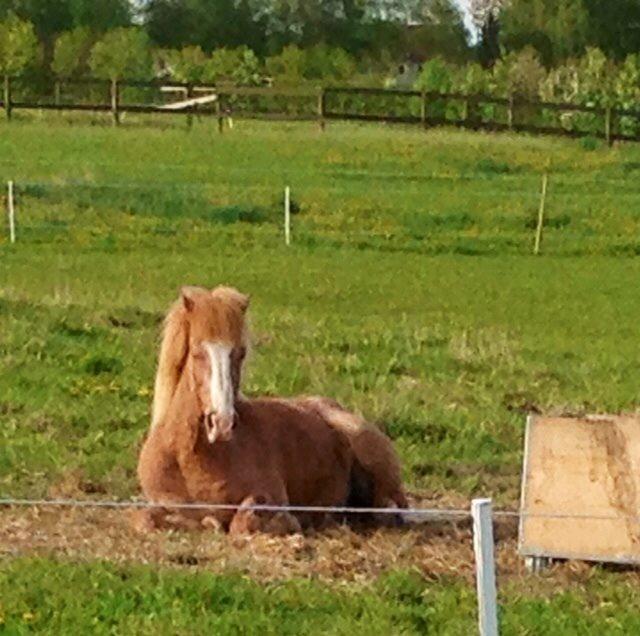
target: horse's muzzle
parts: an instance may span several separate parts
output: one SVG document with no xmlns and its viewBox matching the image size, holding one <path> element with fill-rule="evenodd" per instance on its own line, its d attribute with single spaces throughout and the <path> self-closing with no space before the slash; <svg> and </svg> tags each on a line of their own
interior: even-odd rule
<svg viewBox="0 0 640 636">
<path fill-rule="evenodd" d="M 204 422 L 205 430 L 209 443 L 222 442 L 227 442 L 231 440 L 235 419 L 234 415 L 222 415 L 215 413 L 207 413 L 204 418 Z"/>
</svg>

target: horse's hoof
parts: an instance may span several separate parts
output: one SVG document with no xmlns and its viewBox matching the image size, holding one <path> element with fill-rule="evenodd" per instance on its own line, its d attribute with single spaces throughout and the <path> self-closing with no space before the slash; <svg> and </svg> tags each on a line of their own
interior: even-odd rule
<svg viewBox="0 0 640 636">
<path fill-rule="evenodd" d="M 209 515 L 203 518 L 201 522 L 202 527 L 205 529 L 220 533 L 224 532 L 224 527 L 222 523 L 214 516 Z"/>
<path fill-rule="evenodd" d="M 150 510 L 144 510 L 139 509 L 131 511 L 130 520 L 133 529 L 138 533 L 143 534 L 147 534 L 157 530 L 157 525 L 154 516 Z"/>
</svg>

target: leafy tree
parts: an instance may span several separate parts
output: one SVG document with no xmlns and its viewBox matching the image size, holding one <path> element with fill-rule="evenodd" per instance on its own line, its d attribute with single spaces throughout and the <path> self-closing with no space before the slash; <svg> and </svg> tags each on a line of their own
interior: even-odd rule
<svg viewBox="0 0 640 636">
<path fill-rule="evenodd" d="M 150 77 L 152 70 L 152 62 L 149 39 L 145 32 L 137 28 L 117 28 L 105 34 L 94 46 L 90 55 L 89 66 L 97 77 L 114 80 L 123 79 L 144 79 Z"/>
<path fill-rule="evenodd" d="M 432 0 L 424 5 L 420 19 L 420 25 L 409 30 L 406 40 L 406 49 L 411 57 L 422 60 L 438 56 L 453 62 L 462 62 L 467 60 L 469 56 L 468 36 L 461 13 L 451 0 Z"/>
<path fill-rule="evenodd" d="M 588 41 L 590 45 L 599 47 L 607 56 L 622 60 L 627 54 L 637 53 L 640 49 L 640 2 L 636 0 L 583 0 L 588 17 Z"/>
<path fill-rule="evenodd" d="M 470 0 L 469 7 L 476 32 L 477 42 L 476 48 L 478 59 L 484 68 L 491 67 L 500 56 L 500 24 L 499 17 L 505 0 Z"/>
<path fill-rule="evenodd" d="M 251 0 L 195 0 L 147 0 L 143 9 L 145 25 L 151 39 L 157 45 L 170 48 L 180 48 L 186 45 L 198 45 L 205 51 L 209 52 L 217 48 L 246 46 L 262 53 L 265 49 L 265 35 L 266 31 L 264 11 L 254 6 Z"/>
<path fill-rule="evenodd" d="M 446 93 L 451 91 L 453 84 L 453 77 L 454 69 L 446 61 L 439 57 L 436 57 L 423 64 L 420 75 L 416 83 L 416 87 L 431 92 L 435 92 Z"/>
<path fill-rule="evenodd" d="M 14 14 L 10 14 L 0 25 L 0 75 L 18 75 L 30 64 L 35 60 L 38 52 L 38 44 L 33 26 L 30 22 L 22 20 Z"/>
<path fill-rule="evenodd" d="M 546 66 L 550 66 L 572 55 L 583 53 L 587 43 L 588 15 L 582 0 L 511 0 L 501 12 L 502 42 L 507 50 L 519 50 L 531 45 L 535 48 Z"/>
<path fill-rule="evenodd" d="M 546 71 L 540 60 L 538 53 L 533 47 L 527 47 L 519 51 L 509 53 L 497 61 L 493 69 L 494 92 L 500 96 L 504 97 L 512 95 L 531 100 L 538 99 L 540 87 L 546 76 Z"/>
<path fill-rule="evenodd" d="M 55 42 L 53 59 L 51 67 L 55 74 L 61 78 L 69 78 L 76 74 L 80 74 L 87 69 L 89 57 L 94 40 L 92 32 L 87 27 L 79 27 L 73 30 L 63 33 Z"/>
<path fill-rule="evenodd" d="M 171 77 L 178 81 L 183 82 L 202 83 L 207 72 L 207 67 L 209 60 L 207 56 L 199 46 L 187 46 L 180 50 L 170 50 L 165 53 L 166 60 Z"/>
<path fill-rule="evenodd" d="M 295 45 L 287 45 L 279 54 L 267 58 L 265 61 L 266 70 L 269 75 L 275 78 L 278 83 L 293 84 L 297 83 L 303 80 L 305 71 L 306 57 L 305 51 Z"/>
<path fill-rule="evenodd" d="M 258 83 L 260 79 L 259 66 L 259 60 L 253 51 L 247 47 L 239 47 L 235 49 L 222 48 L 214 50 L 206 65 L 202 78 L 208 82 L 230 82 L 240 85 L 248 85 Z"/>
<path fill-rule="evenodd" d="M 132 3 L 128 0 L 65 0 L 69 3 L 69 7 L 74 27 L 86 26 L 96 33 L 103 33 L 114 28 L 130 26 L 132 22 Z"/>
</svg>

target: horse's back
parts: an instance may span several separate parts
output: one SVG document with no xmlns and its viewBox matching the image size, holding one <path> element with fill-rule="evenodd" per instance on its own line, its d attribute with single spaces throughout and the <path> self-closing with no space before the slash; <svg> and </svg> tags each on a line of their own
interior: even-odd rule
<svg viewBox="0 0 640 636">
<path fill-rule="evenodd" d="M 272 398 L 260 398 L 242 401 L 237 407 L 240 425 L 262 445 L 263 452 L 268 452 L 279 461 L 281 472 L 286 476 L 287 489 L 292 504 L 315 499 L 314 503 L 318 505 L 340 503 L 332 500 L 336 498 L 336 493 L 343 493 L 337 499 L 346 499 L 353 458 L 348 439 L 330 426 L 316 414 L 283 400 Z"/>
</svg>

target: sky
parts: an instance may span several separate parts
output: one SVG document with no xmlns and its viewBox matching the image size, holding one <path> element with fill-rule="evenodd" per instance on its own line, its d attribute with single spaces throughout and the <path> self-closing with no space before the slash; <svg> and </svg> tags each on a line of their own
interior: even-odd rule
<svg viewBox="0 0 640 636">
<path fill-rule="evenodd" d="M 470 33 L 473 33 L 471 18 L 469 11 L 469 0 L 455 0 L 457 5 L 460 7 L 464 14 L 465 18 L 465 23 Z"/>
</svg>

